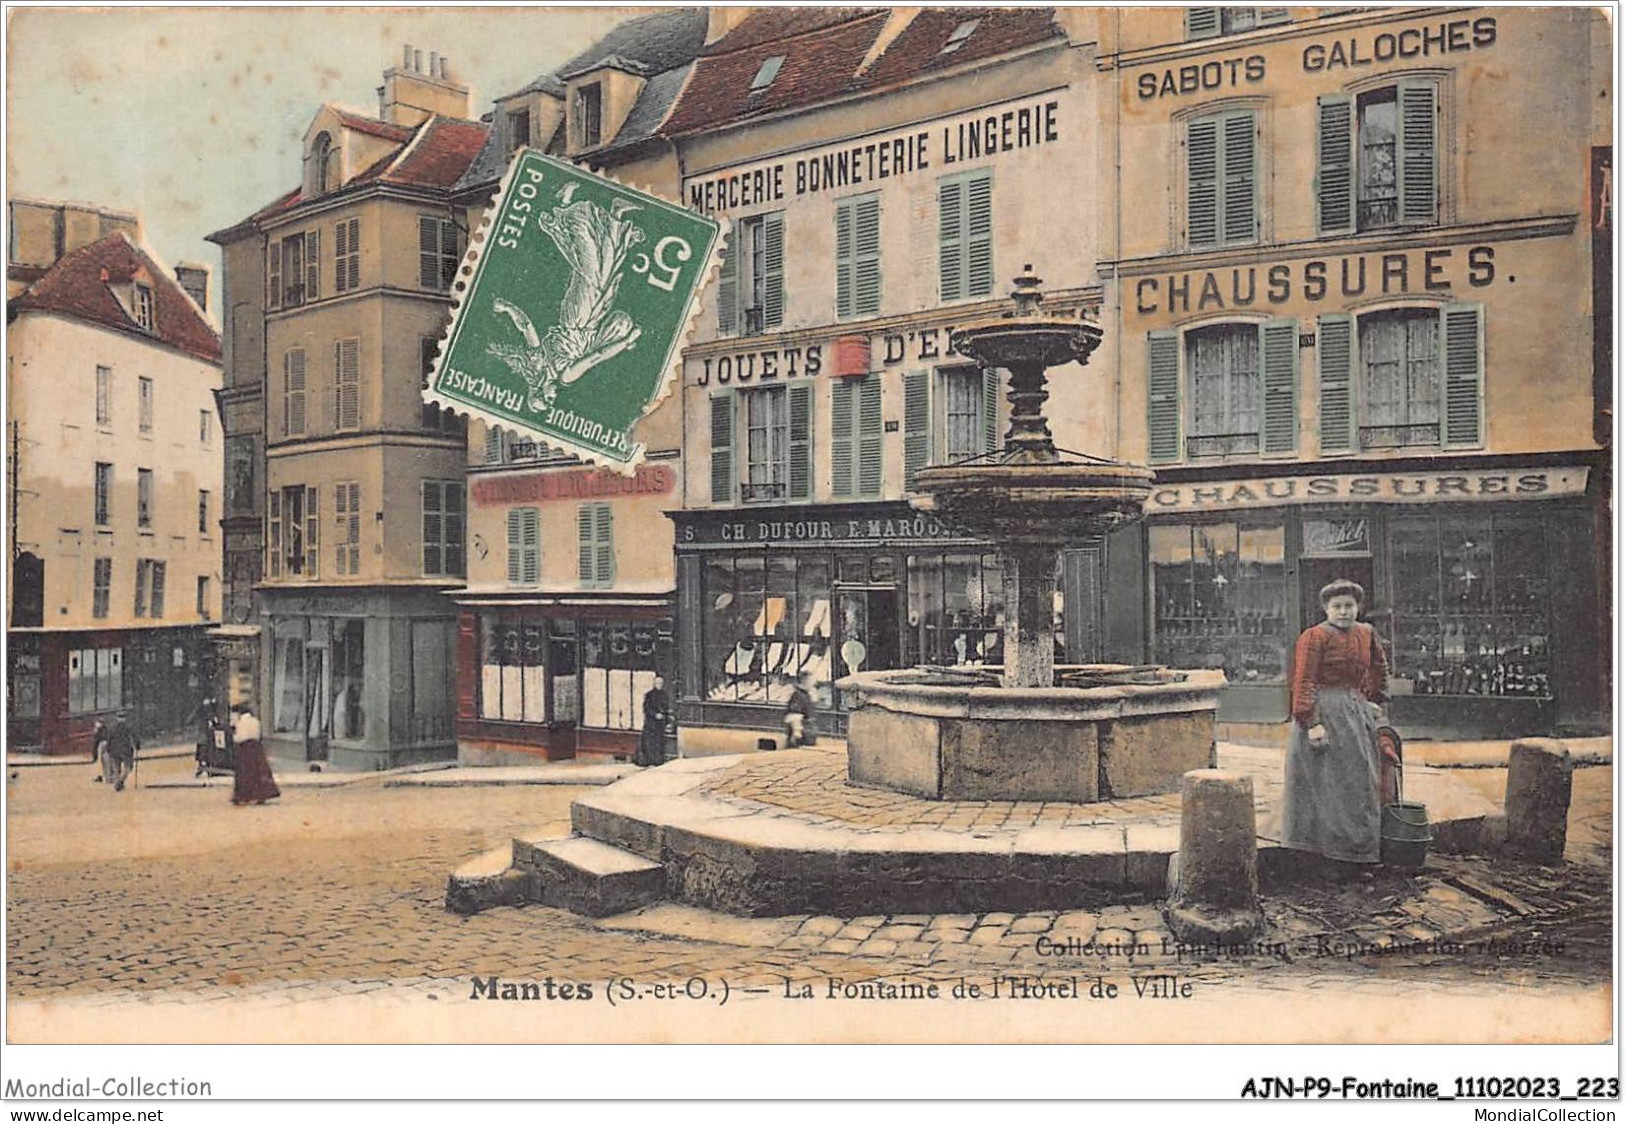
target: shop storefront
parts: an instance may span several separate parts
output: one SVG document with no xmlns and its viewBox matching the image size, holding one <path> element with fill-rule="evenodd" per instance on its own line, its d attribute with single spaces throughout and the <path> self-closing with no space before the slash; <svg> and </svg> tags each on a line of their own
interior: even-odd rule
<svg viewBox="0 0 1625 1124">
<path fill-rule="evenodd" d="M 777 731 L 797 677 L 809 676 L 821 734 L 844 735 L 846 704 L 832 683 L 853 672 L 925 665 L 972 667 L 1001 664 L 1005 606 L 1000 561 L 987 543 L 959 534 L 935 517 L 898 502 L 707 512 L 675 512 L 679 592 L 678 643 L 682 668 L 677 697 L 680 737 L 700 748 L 708 730 Z M 1094 606 L 1096 550 L 1067 551 L 1056 609 L 1057 663 L 1093 658 L 1077 649 L 1098 633 L 1098 624 L 1065 621 L 1062 604 Z"/>
<path fill-rule="evenodd" d="M 1114 552 L 1143 552 L 1145 591 L 1144 647 L 1149 660 L 1174 666 L 1222 668 L 1230 682 L 1220 701 L 1222 722 L 1281 722 L 1288 717 L 1292 646 L 1299 631 L 1321 619 L 1318 590 L 1336 577 L 1357 581 L 1369 591 L 1363 617 L 1377 628 L 1390 658 L 1390 718 L 1410 736 L 1504 736 L 1593 729 L 1605 723 L 1593 655 L 1608 640 L 1597 613 L 1598 591 L 1589 565 L 1573 565 L 1593 549 L 1596 475 L 1580 458 L 1477 458 L 1458 467 L 1432 459 L 1408 472 L 1387 461 L 1381 471 L 1196 479 L 1190 470 L 1163 470 L 1144 525 L 1113 538 Z"/>
<path fill-rule="evenodd" d="M 458 734 L 464 761 L 498 765 L 506 760 L 561 759 L 593 755 L 630 758 L 636 753 L 643 728 L 643 700 L 659 676 L 671 684 L 674 664 L 674 632 L 670 596 L 644 598 L 572 596 L 538 598 L 531 594 L 522 599 L 465 601 L 460 620 L 460 689 Z"/>
</svg>

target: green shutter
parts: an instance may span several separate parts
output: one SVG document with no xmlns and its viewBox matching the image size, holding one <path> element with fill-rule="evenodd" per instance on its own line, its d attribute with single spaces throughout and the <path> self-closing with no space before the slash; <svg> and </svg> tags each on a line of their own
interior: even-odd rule
<svg viewBox="0 0 1625 1124">
<path fill-rule="evenodd" d="M 918 472 L 930 463 L 930 371 L 913 371 L 904 374 L 904 446 L 905 490 L 913 490 Z"/>
<path fill-rule="evenodd" d="M 1212 246 L 1219 242 L 1219 123 L 1216 117 L 1190 121 L 1187 128 L 1187 233 L 1189 244 L 1194 247 Z"/>
<path fill-rule="evenodd" d="M 1258 27 L 1280 26 L 1291 22 L 1290 8 L 1278 7 L 1264 7 L 1259 9 L 1258 18 Z"/>
<path fill-rule="evenodd" d="M 1165 463 L 1180 460 L 1179 333 L 1174 331 L 1152 331 L 1148 335 L 1148 458 L 1151 463 Z"/>
<path fill-rule="evenodd" d="M 940 296 L 943 301 L 959 300 L 965 296 L 964 286 L 965 238 L 964 206 L 965 186 L 964 181 L 957 179 L 939 180 L 939 278 Z"/>
<path fill-rule="evenodd" d="M 764 217 L 761 228 L 764 245 L 764 292 L 761 297 L 763 328 L 774 328 L 782 324 L 784 312 L 784 230 L 782 214 L 775 213 Z"/>
<path fill-rule="evenodd" d="M 854 451 L 855 428 L 853 382 L 852 378 L 840 378 L 833 382 L 831 390 L 831 424 L 833 493 L 837 496 L 852 496 L 855 491 L 853 475 L 855 459 Z"/>
<path fill-rule="evenodd" d="M 1479 446 L 1483 445 L 1483 357 L 1482 306 L 1478 304 L 1448 304 L 1441 311 L 1441 329 L 1444 381 L 1444 445 L 1449 446 Z"/>
<path fill-rule="evenodd" d="M 990 454 L 998 449 L 998 407 L 1000 392 L 1000 377 L 998 368 L 984 368 L 982 372 L 983 384 L 983 452 Z"/>
<path fill-rule="evenodd" d="M 854 254 L 853 239 L 854 201 L 844 200 L 836 204 L 835 218 L 836 224 L 836 294 L 837 316 L 843 318 L 853 315 Z"/>
<path fill-rule="evenodd" d="M 1298 325 L 1295 318 L 1270 320 L 1261 326 L 1261 346 L 1263 377 L 1262 434 L 1261 449 L 1264 454 L 1292 453 L 1296 448 L 1298 387 Z"/>
<path fill-rule="evenodd" d="M 615 574 L 613 540 L 613 507 L 607 503 L 594 504 L 595 542 L 595 580 L 598 585 L 609 586 L 614 583 Z"/>
<path fill-rule="evenodd" d="M 730 393 L 718 393 L 711 396 L 710 496 L 713 504 L 733 503 L 735 474 L 733 456 L 734 416 L 734 396 Z"/>
<path fill-rule="evenodd" d="M 812 467 L 811 434 L 813 385 L 803 383 L 789 387 L 789 494 L 791 499 L 807 500 L 812 497 L 811 479 Z"/>
<path fill-rule="evenodd" d="M 992 173 L 986 170 L 970 178 L 966 186 L 966 296 L 984 296 L 992 293 L 994 284 L 992 210 Z"/>
<path fill-rule="evenodd" d="M 1354 228 L 1353 129 L 1353 99 L 1345 95 L 1327 95 L 1320 98 L 1318 103 L 1317 174 L 1318 230 L 1323 234 L 1349 231 Z"/>
<path fill-rule="evenodd" d="M 1221 24 L 1219 7 L 1214 6 L 1207 7 L 1191 7 L 1186 9 L 1186 40 L 1193 40 L 1217 37 L 1220 33 Z"/>
<path fill-rule="evenodd" d="M 1398 111 L 1400 135 L 1399 154 L 1399 221 L 1406 223 L 1433 223 L 1437 216 L 1436 154 L 1436 88 L 1432 82 L 1402 82 L 1398 88 Z"/>
<path fill-rule="evenodd" d="M 523 509 L 522 539 L 525 549 L 523 569 L 521 576 L 524 583 L 533 584 L 539 582 L 540 544 L 539 509 L 532 507 Z"/>
<path fill-rule="evenodd" d="M 719 273 L 717 291 L 717 322 L 719 334 L 728 335 L 737 332 L 738 306 L 738 260 L 741 251 L 740 240 L 744 225 L 737 220 L 732 223 L 730 236 L 723 255 Z"/>
<path fill-rule="evenodd" d="M 1256 165 L 1255 118 L 1251 111 L 1227 115 L 1223 120 L 1222 158 L 1224 179 L 1223 216 L 1223 241 L 1227 244 L 1251 241 L 1257 237 L 1256 207 Z"/>
<path fill-rule="evenodd" d="M 593 504 L 583 504 L 578 506 L 578 579 L 581 584 L 592 584 L 594 579 L 594 536 Z"/>
<path fill-rule="evenodd" d="M 507 514 L 507 582 L 517 584 L 521 581 L 523 544 L 522 531 L 522 509 L 510 508 Z"/>
<path fill-rule="evenodd" d="M 1318 319 L 1316 352 L 1318 364 L 1320 453 L 1348 453 L 1354 448 L 1353 369 L 1353 318 L 1346 314 L 1325 314 Z"/>
<path fill-rule="evenodd" d="M 883 458 L 882 388 L 879 374 L 868 374 L 859 381 L 858 438 L 858 494 L 865 496 L 877 496 L 881 494 Z"/>
<path fill-rule="evenodd" d="M 877 194 L 854 201 L 854 225 L 853 296 L 854 311 L 859 315 L 873 315 L 879 311 L 881 302 L 880 198 Z"/>
</svg>

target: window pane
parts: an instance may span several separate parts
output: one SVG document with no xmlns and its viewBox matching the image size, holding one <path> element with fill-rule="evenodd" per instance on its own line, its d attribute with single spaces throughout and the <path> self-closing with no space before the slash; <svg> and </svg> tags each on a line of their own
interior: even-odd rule
<svg viewBox="0 0 1625 1124">
<path fill-rule="evenodd" d="M 1359 225 L 1364 228 L 1394 225 L 1398 217 L 1397 132 L 1397 101 L 1393 87 L 1364 95 L 1359 102 Z"/>
<path fill-rule="evenodd" d="M 730 557 L 710 557 L 705 560 L 702 573 L 701 624 L 703 632 L 704 666 L 704 696 L 712 700 L 730 700 L 736 697 L 736 677 L 729 670 L 739 634 L 734 586 L 734 559 Z"/>
</svg>

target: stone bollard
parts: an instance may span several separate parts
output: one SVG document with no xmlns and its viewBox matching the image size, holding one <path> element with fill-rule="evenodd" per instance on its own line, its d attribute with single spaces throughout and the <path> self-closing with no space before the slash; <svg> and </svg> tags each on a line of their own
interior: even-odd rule
<svg viewBox="0 0 1625 1124">
<path fill-rule="evenodd" d="M 1176 938 L 1188 944 L 1234 943 L 1254 938 L 1264 925 L 1258 898 L 1256 831 L 1253 785 L 1251 776 L 1226 770 L 1206 769 L 1187 772 L 1183 776 L 1181 834 L 1176 887 L 1163 913 Z"/>
<path fill-rule="evenodd" d="M 1532 738 L 1515 741 L 1510 750 L 1505 804 L 1506 822 L 1506 851 L 1544 864 L 1560 864 L 1566 842 L 1567 822 L 1572 790 L 1572 761 L 1564 743 L 1555 739 Z"/>
</svg>

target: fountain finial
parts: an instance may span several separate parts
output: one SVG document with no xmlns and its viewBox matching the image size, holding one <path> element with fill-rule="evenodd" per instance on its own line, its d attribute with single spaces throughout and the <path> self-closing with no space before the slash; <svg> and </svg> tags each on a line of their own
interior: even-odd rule
<svg viewBox="0 0 1625 1124">
<path fill-rule="evenodd" d="M 1044 294 L 1039 287 L 1043 280 L 1035 274 L 1033 265 L 1029 263 L 1024 266 L 1023 273 L 1012 280 L 1014 287 L 1009 295 L 1015 307 L 1014 316 L 1020 318 L 1033 318 L 1039 316 Z"/>
</svg>

